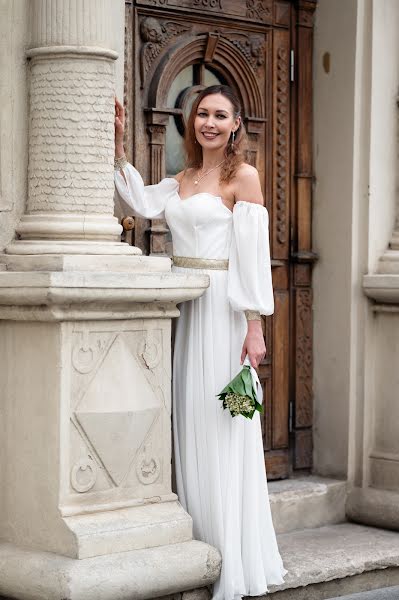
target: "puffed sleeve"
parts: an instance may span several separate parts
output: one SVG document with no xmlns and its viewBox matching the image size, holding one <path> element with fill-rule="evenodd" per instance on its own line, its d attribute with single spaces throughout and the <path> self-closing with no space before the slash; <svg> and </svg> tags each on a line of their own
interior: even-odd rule
<svg viewBox="0 0 399 600">
<path fill-rule="evenodd" d="M 123 170 L 126 181 L 119 170 L 115 170 L 116 202 L 120 202 L 123 211 L 136 216 L 140 216 L 149 219 L 157 219 L 164 218 L 164 210 L 169 198 L 178 192 L 179 186 L 178 182 L 173 178 L 164 178 L 159 184 L 145 186 L 140 174 L 129 162 Z"/>
<path fill-rule="evenodd" d="M 240 201 L 235 204 L 233 215 L 233 228 L 229 258 L 228 277 L 228 297 L 230 304 L 235 311 L 253 310 L 267 316 L 274 312 L 274 304 L 271 269 L 268 224 L 268 213 L 265 207 L 255 203 Z"/>
</svg>

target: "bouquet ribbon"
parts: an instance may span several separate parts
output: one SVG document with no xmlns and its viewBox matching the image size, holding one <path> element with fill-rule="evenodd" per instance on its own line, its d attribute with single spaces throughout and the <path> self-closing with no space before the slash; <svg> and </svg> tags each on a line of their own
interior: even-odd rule
<svg viewBox="0 0 399 600">
<path fill-rule="evenodd" d="M 243 363 L 243 366 L 249 366 L 253 384 L 254 389 L 256 390 L 257 401 L 261 406 L 263 402 L 263 392 L 258 375 L 255 369 L 251 365 L 248 355 L 247 354 Z"/>
<path fill-rule="evenodd" d="M 252 419 L 256 411 L 262 412 L 263 408 L 262 404 L 263 396 L 261 385 L 256 371 L 251 365 L 248 356 L 246 356 L 241 370 L 217 396 L 222 403 L 224 409 L 228 409 L 232 417 L 241 415 L 247 418 Z"/>
</svg>

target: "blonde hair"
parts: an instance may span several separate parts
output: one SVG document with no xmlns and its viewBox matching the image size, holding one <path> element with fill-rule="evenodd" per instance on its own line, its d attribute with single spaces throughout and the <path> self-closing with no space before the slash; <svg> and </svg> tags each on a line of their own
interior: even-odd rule
<svg viewBox="0 0 399 600">
<path fill-rule="evenodd" d="M 194 102 L 189 116 L 185 132 L 184 140 L 184 144 L 186 155 L 186 169 L 191 168 L 198 169 L 202 167 L 203 161 L 202 147 L 197 141 L 194 128 L 194 122 L 196 117 L 199 104 L 205 97 L 215 94 L 220 94 L 229 100 L 232 106 L 234 119 L 241 116 L 241 107 L 239 99 L 231 88 L 225 85 L 213 85 L 202 90 Z M 241 119 L 239 127 L 235 132 L 234 139 L 232 133 L 224 151 L 225 160 L 221 168 L 219 183 L 226 183 L 232 180 L 236 174 L 239 167 L 245 160 L 246 156 L 247 142 L 247 137 L 244 126 Z"/>
</svg>

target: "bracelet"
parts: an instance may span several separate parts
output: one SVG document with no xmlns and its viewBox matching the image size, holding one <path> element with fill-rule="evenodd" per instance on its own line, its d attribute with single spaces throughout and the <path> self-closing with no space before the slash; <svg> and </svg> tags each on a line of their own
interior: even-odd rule
<svg viewBox="0 0 399 600">
<path fill-rule="evenodd" d="M 260 313 L 259 311 L 251 310 L 246 310 L 244 311 L 247 321 L 251 321 L 253 320 L 260 321 L 261 319 Z"/>
<path fill-rule="evenodd" d="M 118 158 L 114 158 L 114 170 L 122 170 L 128 163 L 128 162 L 125 155 L 122 156 Z"/>
</svg>

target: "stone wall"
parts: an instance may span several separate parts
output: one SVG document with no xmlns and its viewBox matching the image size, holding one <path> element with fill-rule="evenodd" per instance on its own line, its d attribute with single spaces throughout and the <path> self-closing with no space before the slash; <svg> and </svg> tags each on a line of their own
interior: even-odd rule
<svg viewBox="0 0 399 600">
<path fill-rule="evenodd" d="M 371 301 L 366 297 L 362 277 L 367 273 L 384 272 L 383 264 L 393 273 L 399 258 L 386 252 L 395 237 L 394 229 L 398 200 L 398 147 L 399 37 L 397 29 L 399 6 L 396 0 L 347 0 L 344 11 L 339 0 L 320 0 L 316 14 L 314 79 L 315 133 L 314 245 L 320 257 L 314 273 L 314 342 L 315 442 L 314 465 L 319 474 L 348 478 L 355 486 L 373 485 L 386 490 L 399 489 L 398 455 L 396 422 L 399 418 L 396 414 L 398 381 L 395 375 L 399 358 L 397 306 L 375 312 L 373 293 L 367 291 Z M 382 298 L 381 302 L 394 302 L 395 290 L 390 298 Z M 368 287 L 381 285 L 369 279 Z"/>
</svg>

